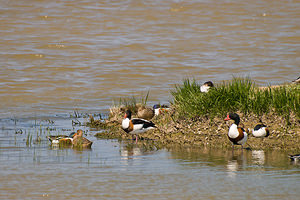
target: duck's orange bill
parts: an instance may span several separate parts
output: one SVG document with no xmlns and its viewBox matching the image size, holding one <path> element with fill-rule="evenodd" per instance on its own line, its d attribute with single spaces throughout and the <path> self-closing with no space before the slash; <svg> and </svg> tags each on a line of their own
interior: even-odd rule
<svg viewBox="0 0 300 200">
<path fill-rule="evenodd" d="M 223 119 L 226 121 L 230 120 L 229 114 L 228 116 L 227 114 L 227 118 Z"/>
</svg>

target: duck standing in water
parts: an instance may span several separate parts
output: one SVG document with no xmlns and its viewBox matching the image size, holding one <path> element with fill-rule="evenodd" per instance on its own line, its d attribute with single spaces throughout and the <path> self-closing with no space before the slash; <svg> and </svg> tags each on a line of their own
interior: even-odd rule
<svg viewBox="0 0 300 200">
<path fill-rule="evenodd" d="M 128 109 L 125 113 L 124 118 L 122 122 L 122 128 L 126 133 L 135 134 L 136 136 L 136 143 L 138 139 L 138 134 L 141 133 L 145 132 L 151 129 L 157 128 L 153 122 L 147 120 L 136 118 L 131 119 L 132 112 L 129 110 Z"/>
<path fill-rule="evenodd" d="M 93 142 L 91 142 L 91 141 L 84 137 L 83 136 L 83 132 L 80 128 L 75 134 L 73 138 L 73 143 L 72 143 L 74 147 L 87 148 L 91 148 Z"/>
<path fill-rule="evenodd" d="M 230 126 L 229 130 L 228 135 L 229 140 L 232 142 L 233 146 L 232 146 L 234 150 L 234 145 L 241 145 L 243 150 L 243 144 L 245 144 L 247 140 L 248 136 L 244 129 L 240 127 L 238 127 L 240 120 L 240 118 L 238 114 L 234 113 L 230 113 L 226 116 L 228 117 L 223 120 L 227 121 L 230 120 L 234 120 L 234 123 Z"/>
<path fill-rule="evenodd" d="M 211 82 L 213 81 L 209 81 L 205 82 L 200 88 L 200 91 L 204 93 L 207 93 L 208 92 L 210 88 L 214 87 L 213 83 Z"/>
<path fill-rule="evenodd" d="M 252 131 L 252 135 L 255 137 L 261 138 L 266 137 L 268 137 L 270 135 L 269 130 L 266 126 L 267 125 L 261 124 L 257 124 Z"/>
</svg>

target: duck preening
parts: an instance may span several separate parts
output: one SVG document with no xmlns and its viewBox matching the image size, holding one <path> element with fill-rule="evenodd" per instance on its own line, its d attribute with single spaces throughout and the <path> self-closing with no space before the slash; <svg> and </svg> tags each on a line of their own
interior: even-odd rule
<svg viewBox="0 0 300 200">
<path fill-rule="evenodd" d="M 238 114 L 234 113 L 230 113 L 226 116 L 228 117 L 223 120 L 227 121 L 230 120 L 234 120 L 234 123 L 230 126 L 229 130 L 228 135 L 229 140 L 231 141 L 233 145 L 232 147 L 234 148 L 234 145 L 241 145 L 243 149 L 243 145 L 246 143 L 248 136 L 246 132 L 243 128 L 239 127 L 238 126 L 240 122 L 240 118 Z"/>
<path fill-rule="evenodd" d="M 263 138 L 264 137 L 268 137 L 270 134 L 269 130 L 266 125 L 262 124 L 257 124 L 252 131 L 252 135 L 255 137 Z"/>
<path fill-rule="evenodd" d="M 74 135 L 72 145 L 73 143 L 73 147 L 86 148 L 91 148 L 93 142 L 84 137 L 83 136 L 83 132 L 80 128 Z"/>
<path fill-rule="evenodd" d="M 210 88 L 214 87 L 214 86 L 212 82 L 213 81 L 209 81 L 205 82 L 200 88 L 200 91 L 206 93 L 208 92 Z"/>
<path fill-rule="evenodd" d="M 124 118 L 122 122 L 122 128 L 126 133 L 130 133 L 131 134 L 136 135 L 136 143 L 138 139 L 138 134 L 141 133 L 145 132 L 151 129 L 157 128 L 153 122 L 149 121 L 144 119 L 136 118 L 131 119 L 132 113 L 129 109 L 125 113 Z"/>
</svg>

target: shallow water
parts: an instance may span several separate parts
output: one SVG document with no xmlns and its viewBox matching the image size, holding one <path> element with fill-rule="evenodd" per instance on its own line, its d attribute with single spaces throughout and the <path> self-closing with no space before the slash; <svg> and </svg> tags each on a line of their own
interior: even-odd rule
<svg viewBox="0 0 300 200">
<path fill-rule="evenodd" d="M 104 140 L 96 139 L 93 135 L 98 131 L 79 126 L 72 126 L 74 110 L 84 113 L 107 113 L 110 106 L 121 97 L 144 96 L 150 91 L 149 104 L 171 102 L 170 90 L 185 78 L 194 78 L 200 83 L 210 80 L 216 83 L 230 79 L 234 76 L 249 76 L 257 83 L 263 85 L 290 82 L 299 76 L 299 28 L 300 20 L 298 16 L 300 3 L 296 1 L 211 1 L 203 0 L 179 1 L 175 0 L 157 1 L 139 1 L 135 0 L 117 1 L 10 1 L 0 0 L 0 127 L 0 199 L 265 199 L 297 199 L 299 195 L 299 164 L 289 162 L 287 154 L 300 152 L 231 151 L 200 148 L 180 148 L 176 147 L 157 149 L 144 140 L 137 145 L 129 141 Z M 61 149 L 49 146 L 46 135 L 53 134 L 66 134 L 81 127 L 87 133 L 86 137 L 94 142 L 91 150 L 81 151 L 69 148 Z M 87 118 L 79 118 L 82 123 L 86 122 Z"/>
<path fill-rule="evenodd" d="M 1 120 L 0 141 L 0 169 L 1 173 L 0 182 L 0 199 L 144 199 L 276 199 L 296 199 L 299 195 L 300 165 L 289 161 L 288 152 L 255 150 L 251 151 L 237 149 L 233 152 L 227 150 L 192 147 L 177 147 L 159 148 L 154 141 L 141 141 L 137 144 L 133 141 L 122 141 L 97 139 L 93 136 L 96 130 L 89 130 L 84 127 L 72 126 L 72 120 L 67 116 L 57 116 L 56 118 L 45 120 L 35 119 Z M 79 128 L 85 130 L 87 138 L 93 141 L 92 149 L 81 150 L 51 146 L 46 138 L 47 135 L 66 134 Z M 32 135 L 32 141 L 27 143 L 28 135 Z M 83 122 L 86 120 L 80 117 L 79 121 Z M 40 141 L 35 140 L 39 137 Z"/>
</svg>

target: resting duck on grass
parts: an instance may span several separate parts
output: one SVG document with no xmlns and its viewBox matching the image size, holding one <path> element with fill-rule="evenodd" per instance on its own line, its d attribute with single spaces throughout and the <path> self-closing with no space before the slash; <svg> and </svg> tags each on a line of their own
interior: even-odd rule
<svg viewBox="0 0 300 200">
<path fill-rule="evenodd" d="M 52 135 L 47 137 L 51 143 L 52 145 L 65 144 L 69 144 L 71 145 L 73 141 L 73 138 L 75 134 L 75 132 L 73 132 L 68 135 L 70 136 L 64 135 L 60 135 L 54 136 Z"/>
<path fill-rule="evenodd" d="M 243 144 L 245 144 L 247 140 L 247 134 L 243 128 L 239 127 L 238 127 L 240 120 L 240 118 L 238 114 L 234 113 L 230 113 L 226 116 L 228 117 L 223 120 L 227 121 L 230 120 L 234 120 L 234 123 L 230 126 L 229 130 L 228 135 L 229 140 L 231 141 L 233 145 L 232 147 L 234 150 L 234 145 L 241 145 L 243 150 Z"/>
<path fill-rule="evenodd" d="M 262 124 L 257 124 L 252 131 L 252 135 L 255 137 L 261 138 L 266 137 L 268 137 L 270 134 L 268 128 L 267 129 L 266 125 Z"/>
<path fill-rule="evenodd" d="M 210 88 L 214 87 L 214 86 L 212 82 L 213 81 L 209 81 L 205 82 L 200 88 L 200 91 L 206 93 L 208 92 Z"/>
<path fill-rule="evenodd" d="M 155 104 L 153 107 L 154 112 L 156 116 L 161 114 L 165 112 L 168 112 L 170 108 L 168 107 L 170 106 L 165 105 Z"/>
<path fill-rule="evenodd" d="M 73 138 L 73 147 L 84 148 L 91 148 L 93 142 L 92 142 L 86 138 L 84 137 L 83 136 L 83 132 L 80 128 L 75 134 Z"/>
<path fill-rule="evenodd" d="M 148 120 L 152 119 L 154 116 L 154 111 L 151 107 L 147 107 L 143 105 L 138 108 L 137 116 L 140 118 Z"/>
<path fill-rule="evenodd" d="M 148 130 L 152 129 L 157 128 L 153 122 L 147 120 L 136 118 L 131 119 L 132 112 L 129 110 L 128 109 L 125 113 L 124 118 L 122 122 L 122 128 L 126 133 L 135 134 L 136 136 L 136 143 L 138 139 L 138 134 L 141 133 L 145 132 Z"/>
</svg>

